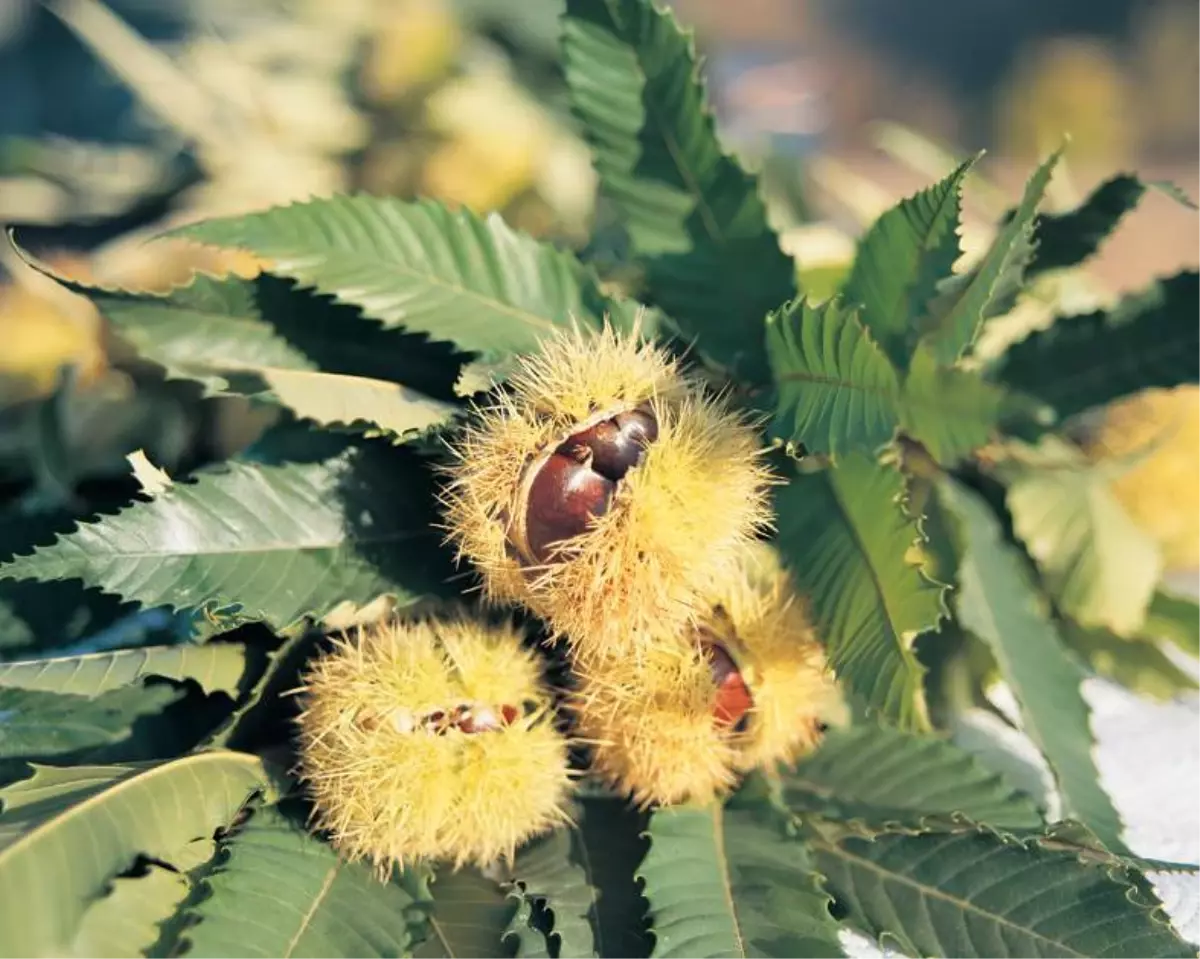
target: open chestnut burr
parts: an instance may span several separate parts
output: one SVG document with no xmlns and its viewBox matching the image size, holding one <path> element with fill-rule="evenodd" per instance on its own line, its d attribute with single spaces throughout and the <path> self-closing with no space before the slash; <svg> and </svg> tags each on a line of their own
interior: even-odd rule
<svg viewBox="0 0 1200 959">
<path fill-rule="evenodd" d="M 552 560 L 557 547 L 584 532 L 593 518 L 604 515 L 608 511 L 619 482 L 640 462 L 646 448 L 658 438 L 658 422 L 650 407 L 643 405 L 633 409 L 605 415 L 571 434 L 551 451 L 532 461 L 525 470 L 519 500 L 523 505 L 509 531 L 510 541 L 526 564 L 543 564 Z"/>
</svg>

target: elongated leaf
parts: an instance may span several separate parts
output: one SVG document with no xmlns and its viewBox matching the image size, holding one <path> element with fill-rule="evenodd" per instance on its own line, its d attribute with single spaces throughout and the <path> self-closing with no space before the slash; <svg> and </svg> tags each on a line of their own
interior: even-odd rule
<svg viewBox="0 0 1200 959">
<path fill-rule="evenodd" d="M 1200 656 L 1200 607 L 1195 600 L 1159 590 L 1150 601 L 1144 633 L 1151 638 L 1170 641 L 1184 652 L 1192 656 Z"/>
<path fill-rule="evenodd" d="M 263 312 L 280 298 L 279 279 L 214 279 L 200 276 L 187 286 L 162 297 L 103 290 L 87 290 L 95 305 L 141 355 L 163 366 L 170 376 L 198 381 L 212 394 L 240 395 L 279 404 L 323 425 L 374 425 L 402 438 L 447 420 L 457 408 L 398 383 L 327 367 L 323 370 L 297 347 L 286 341 Z M 358 325 L 366 329 L 367 323 L 358 320 L 344 334 L 353 339 Z M 300 312 L 307 308 L 301 295 L 290 297 Z M 320 313 L 325 306 L 310 296 L 315 305 L 306 310 Z M 299 326 L 295 314 L 283 322 Z"/>
<path fill-rule="evenodd" d="M 190 890 L 187 878 L 180 873 L 153 864 L 139 877 L 123 877 L 113 880 L 110 891 L 87 908 L 69 954 L 80 957 L 122 957 L 148 955 L 160 936 L 160 924 L 171 918 Z"/>
<path fill-rule="evenodd" d="M 1006 499 L 1015 532 L 1037 564 L 1059 608 L 1084 626 L 1106 627 L 1121 635 L 1132 636 L 1142 627 L 1162 569 L 1162 558 L 1156 542 L 1130 517 L 1112 491 L 1106 472 L 1093 466 L 1020 469 L 1008 487 Z"/>
<path fill-rule="evenodd" d="M 579 801 L 582 814 L 578 822 L 578 857 L 597 896 L 591 911 L 596 950 L 605 959 L 649 956 L 652 944 L 647 933 L 647 905 L 636 872 L 648 848 L 645 833 L 649 816 L 620 799 L 584 796 Z"/>
<path fill-rule="evenodd" d="M 1195 677 L 1177 666 L 1158 644 L 1148 639 L 1131 639 L 1117 635 L 1103 628 L 1086 628 L 1067 622 L 1060 625 L 1063 638 L 1099 675 L 1107 677 L 1138 694 L 1165 701 L 1200 688 Z"/>
<path fill-rule="evenodd" d="M 279 957 L 318 957 L 341 956 L 384 957 L 406 955 L 421 916 L 414 899 L 398 882 L 380 883 L 366 865 L 345 863 L 329 847 L 270 807 L 256 810 L 250 819 L 225 845 L 225 859 L 206 881 L 210 894 L 194 910 L 198 922 L 184 933 L 191 945 L 186 954 L 199 957 L 244 956 Z"/>
<path fill-rule="evenodd" d="M 989 832 L 882 834 L 870 839 L 848 836 L 839 840 L 811 836 L 815 859 L 839 905 L 848 912 L 847 920 L 865 934 L 896 944 L 905 954 L 972 957 L 1181 957 L 1196 954 L 1172 932 L 1145 881 L 1124 871 L 1080 862 L 1076 853 L 1045 850 L 1034 839 L 1020 844 Z"/>
<path fill-rule="evenodd" d="M 854 450 L 873 451 L 890 440 L 899 426 L 900 385 L 896 371 L 863 326 L 858 313 L 836 298 L 815 307 L 799 298 L 766 318 L 767 351 L 777 391 L 777 408 L 771 431 L 776 438 L 814 453 L 829 453 L 835 456 Z"/>
<path fill-rule="evenodd" d="M 551 914 L 551 936 L 558 940 L 548 954 L 579 958 L 596 954 L 591 918 L 598 908 L 598 893 L 590 883 L 587 870 L 588 860 L 582 846 L 582 839 L 571 830 L 558 830 L 529 844 L 520 851 L 512 869 L 512 875 L 522 900 L 534 903 Z"/>
<path fill-rule="evenodd" d="M 867 725 L 830 731 L 821 747 L 784 778 L 784 797 L 789 808 L 816 812 L 827 817 L 859 820 L 877 826 L 892 823 L 919 825 L 928 818 L 959 815 L 1005 829 L 1028 830 L 1040 828 L 1043 820 L 1031 798 L 1015 789 L 1000 776 L 984 767 L 972 754 L 939 737 L 912 735 L 895 729 Z"/>
<path fill-rule="evenodd" d="M 1060 214 L 1041 214 L 1035 219 L 1033 235 L 1037 251 L 1025 272 L 1031 277 L 1046 271 L 1076 266 L 1091 257 L 1119 224 L 1123 217 L 1138 205 L 1147 187 L 1135 175 L 1119 174 L 1101 183 L 1076 209 Z"/>
<path fill-rule="evenodd" d="M 10 955 L 61 955 L 67 953 L 91 902 L 103 895 L 107 883 L 131 865 L 138 854 L 169 863 L 175 851 L 229 823 L 253 792 L 269 788 L 269 777 L 258 757 L 215 750 L 149 766 L 76 767 L 69 769 L 38 767 L 34 776 L 0 791 L 0 952 Z"/>
<path fill-rule="evenodd" d="M 454 213 L 434 202 L 407 203 L 391 198 L 356 196 L 314 200 L 240 217 L 211 220 L 182 228 L 181 235 L 204 243 L 247 249 L 272 261 L 272 271 L 360 308 L 386 325 L 422 332 L 466 350 L 488 353 L 523 352 L 534 348 L 541 337 L 573 322 L 596 327 L 605 306 L 588 274 L 574 258 L 510 229 L 495 215 L 482 219 L 464 209 Z"/>
<path fill-rule="evenodd" d="M 995 374 L 998 380 L 1050 404 L 1062 419 L 1148 388 L 1164 388 L 1200 381 L 1200 326 L 1195 319 L 1200 311 L 1200 273 L 1186 271 L 1157 282 L 1140 293 L 1124 298 L 1112 311 L 1062 318 L 1047 330 L 1036 332 L 1008 349 Z"/>
<path fill-rule="evenodd" d="M 243 619 L 261 619 L 282 630 L 308 614 L 319 618 L 345 600 L 362 605 L 382 594 L 394 594 L 402 605 L 439 588 L 435 534 L 429 528 L 430 493 L 416 467 L 397 451 L 351 450 L 323 462 L 272 466 L 232 462 L 202 474 L 194 484 L 176 484 L 162 495 L 80 528 L 47 547 L 0 567 L 0 578 L 52 580 L 71 577 L 149 606 L 167 605 L 177 609 L 236 607 Z"/>
<path fill-rule="evenodd" d="M 1145 182 L 1127 172 L 1114 176 L 1098 185 L 1075 209 L 1059 214 L 1040 213 L 1034 224 L 1035 255 L 1026 272 L 1031 277 L 1046 271 L 1077 266 L 1092 256 L 1116 229 L 1125 215 L 1134 209 L 1147 191 L 1152 189 L 1195 211 L 1196 205 L 1181 189 L 1166 181 Z"/>
<path fill-rule="evenodd" d="M 499 885 L 474 870 L 466 869 L 455 872 L 445 869 L 440 871 L 429 889 L 431 900 L 421 902 L 426 912 L 425 938 L 412 953 L 418 959 L 456 959 L 470 957 L 488 959 L 509 955 L 503 940 L 511 925 L 517 906 L 516 901 L 506 895 Z"/>
<path fill-rule="evenodd" d="M 643 0 L 568 0 L 563 28 L 563 55 L 572 104 L 591 146 L 602 195 L 617 206 L 637 258 L 644 264 L 651 299 L 673 317 L 702 353 L 754 383 L 766 382 L 768 371 L 762 344 L 762 321 L 767 312 L 795 294 L 794 265 L 780 249 L 752 177 L 720 149 L 706 98 L 692 36 L 680 27 L 672 13 Z"/>
<path fill-rule="evenodd" d="M 906 369 L 912 353 L 917 323 L 937 293 L 937 284 L 952 275 L 952 267 L 961 255 L 957 231 L 960 217 L 963 181 L 979 156 L 964 162 L 938 183 L 904 200 L 881 216 L 860 241 L 852 270 L 842 292 L 847 301 L 861 305 L 861 320 L 897 369 Z"/>
<path fill-rule="evenodd" d="M 747 956 L 822 957 L 843 955 L 837 937 L 837 925 L 829 911 L 830 899 L 820 887 L 804 845 L 785 836 L 779 825 L 754 808 L 668 807 L 655 811 L 650 822 L 650 850 L 641 868 L 656 941 L 654 957 L 743 957 Z"/>
<path fill-rule="evenodd" d="M 777 388 L 777 407 L 771 434 L 790 446 L 801 445 L 811 453 L 828 453 L 836 457 L 848 451 L 874 452 L 901 430 L 922 442 L 938 462 L 951 464 L 990 440 L 1007 411 L 1016 412 L 1015 404 L 998 389 L 971 372 L 938 367 L 930 349 L 919 347 L 903 380 L 863 325 L 858 314 L 837 298 L 815 307 L 802 300 L 788 304 L 767 318 L 767 348 Z"/>
<path fill-rule="evenodd" d="M 1101 786 L 1093 757 L 1088 707 L 1080 691 L 1084 670 L 1066 648 L 1044 609 L 1030 574 L 1015 550 L 1005 542 L 998 522 L 985 503 L 974 494 L 948 480 L 939 487 L 940 499 L 958 520 L 963 547 L 956 604 L 959 622 L 989 645 L 1019 703 L 1024 728 L 1045 757 L 1055 775 L 1066 816 L 1076 817 L 1092 829 L 1106 846 L 1115 851 L 1124 851 L 1119 816 Z"/>
<path fill-rule="evenodd" d="M 906 492 L 902 474 L 861 456 L 851 456 L 836 468 L 813 474 L 796 474 L 777 495 L 778 546 L 801 591 L 808 598 L 814 620 L 841 681 L 888 721 L 905 728 L 920 728 L 927 722 L 921 692 L 922 669 L 912 650 L 917 635 L 935 628 L 945 613 L 943 587 L 927 580 L 906 554 L 923 538 L 919 526 L 904 513 L 901 504 Z"/>
<path fill-rule="evenodd" d="M 1032 233 L 1035 214 L 1061 154 L 1059 149 L 1040 166 L 1027 184 L 1023 198 L 1010 219 L 1001 229 L 982 260 L 975 269 L 948 282 L 944 291 L 931 306 L 924 336 L 941 364 L 953 363 L 972 345 L 985 318 L 992 313 L 998 304 L 1013 296 L 1021 284 L 1025 269 L 1033 255 Z"/>
<path fill-rule="evenodd" d="M 183 692 L 164 686 L 151 688 L 127 687 L 114 689 L 97 697 L 88 697 L 16 688 L 0 688 L 0 758 L 28 758 L 43 761 L 59 756 L 77 756 L 80 752 L 125 742 L 132 734 L 133 726 L 139 719 L 159 714 L 168 706 L 182 698 Z"/>
<path fill-rule="evenodd" d="M 93 698 L 113 689 L 137 683 L 148 676 L 157 676 L 178 681 L 193 680 L 206 692 L 224 692 L 236 697 L 246 665 L 246 649 L 238 644 L 214 643 L 203 646 L 156 646 L 85 655 L 0 664 L 0 686 L 63 693 Z"/>
</svg>

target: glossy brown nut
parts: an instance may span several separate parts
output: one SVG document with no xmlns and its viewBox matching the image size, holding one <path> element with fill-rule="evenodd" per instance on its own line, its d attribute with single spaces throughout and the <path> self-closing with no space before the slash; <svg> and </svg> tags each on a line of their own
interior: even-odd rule
<svg viewBox="0 0 1200 959">
<path fill-rule="evenodd" d="M 639 409 L 618 414 L 612 419 L 600 422 L 568 438 L 559 451 L 577 456 L 576 450 L 590 450 L 592 457 L 591 464 L 593 469 L 610 480 L 616 481 L 622 479 L 628 471 L 639 462 L 647 446 L 658 437 L 658 423 L 650 412 Z"/>
<path fill-rule="evenodd" d="M 529 488 L 526 518 L 526 539 L 533 558 L 540 563 L 548 560 L 554 545 L 570 539 L 585 531 L 591 518 L 602 515 L 608 510 L 616 484 L 571 456 L 556 452 L 542 465 Z"/>
<path fill-rule="evenodd" d="M 730 727 L 736 732 L 741 732 L 746 728 L 753 705 L 753 699 L 737 665 L 724 647 L 715 643 L 705 643 L 703 647 L 717 691 L 713 709 L 713 717 L 720 724 Z"/>
</svg>

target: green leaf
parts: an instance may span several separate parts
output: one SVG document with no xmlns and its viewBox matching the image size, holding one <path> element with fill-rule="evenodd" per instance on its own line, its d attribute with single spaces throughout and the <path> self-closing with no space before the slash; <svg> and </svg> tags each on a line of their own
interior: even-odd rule
<svg viewBox="0 0 1200 959">
<path fill-rule="evenodd" d="M 431 494 L 424 476 L 402 450 L 353 449 L 321 462 L 255 465 L 234 461 L 201 473 L 193 484 L 178 483 L 152 501 L 139 503 L 60 538 L 57 543 L 0 567 L 0 578 L 51 580 L 71 577 L 148 606 L 167 605 L 175 609 L 237 609 L 244 620 L 261 619 L 281 630 L 310 615 L 319 619 L 345 600 L 362 605 L 381 595 L 393 594 L 402 605 L 441 589 L 436 549 L 437 535 L 430 530 Z"/>
<path fill-rule="evenodd" d="M 572 105 L 592 149 L 602 196 L 617 207 L 637 258 L 644 267 L 651 300 L 670 314 L 703 355 L 757 384 L 767 381 L 768 371 L 762 345 L 762 321 L 768 311 L 796 294 L 793 262 L 781 251 L 753 178 L 720 149 L 691 34 L 681 28 L 672 13 L 643 0 L 568 0 L 563 28 L 563 56 Z"/>
<path fill-rule="evenodd" d="M 323 368 L 279 334 L 266 310 L 276 308 L 287 284 L 270 277 L 252 281 L 197 276 L 190 285 L 161 296 L 106 290 L 85 290 L 100 311 L 142 356 L 164 367 L 169 376 L 197 381 L 212 395 L 240 395 L 280 405 L 325 426 L 376 426 L 402 439 L 448 420 L 458 409 L 391 380 L 355 374 L 352 370 Z M 321 314 L 328 308 L 317 296 L 293 294 L 287 324 L 299 327 L 304 312 Z M 354 323 L 343 334 L 351 340 L 368 323 L 354 317 Z"/>
<path fill-rule="evenodd" d="M 922 443 L 938 463 L 949 466 L 995 439 L 1000 422 L 1008 416 L 1036 416 L 1035 405 L 1011 397 L 973 372 L 937 366 L 931 350 L 923 346 L 915 352 L 905 384 L 900 415 L 901 431 Z"/>
<path fill-rule="evenodd" d="M 224 844 L 224 859 L 206 882 L 210 893 L 193 911 L 198 922 L 183 933 L 192 944 L 185 954 L 200 957 L 245 956 L 252 957 L 320 957 L 339 956 L 388 957 L 407 955 L 421 915 L 414 898 L 398 881 L 379 882 L 365 864 L 343 862 L 332 849 L 273 808 L 256 809 L 247 823 Z"/>
<path fill-rule="evenodd" d="M 578 803 L 582 814 L 577 821 L 578 857 L 597 896 L 591 914 L 596 949 L 600 956 L 612 959 L 649 956 L 652 944 L 647 933 L 647 904 L 636 873 L 648 847 L 645 835 L 649 815 L 632 807 L 622 799 L 582 795 Z"/>
<path fill-rule="evenodd" d="M 75 756 L 81 752 L 124 742 L 131 737 L 134 724 L 143 717 L 155 716 L 183 697 L 182 691 L 165 686 L 146 688 L 135 686 L 117 688 L 96 697 L 89 697 L 15 688 L 0 688 L 0 759 L 25 758 L 44 760 L 59 756 Z"/>
<path fill-rule="evenodd" d="M 850 925 L 913 956 L 1003 957 L 1178 957 L 1196 954 L 1171 931 L 1147 883 L 1129 871 L 1082 863 L 1076 853 L 1049 851 L 1033 840 L 1018 842 L 984 830 L 946 833 L 880 834 L 871 839 L 847 835 L 837 840 L 813 834 L 809 839 L 817 864 Z"/>
<path fill-rule="evenodd" d="M 511 870 L 512 879 L 522 900 L 550 913 L 552 918 L 550 935 L 558 940 L 548 954 L 572 957 L 594 956 L 596 952 L 591 917 L 598 908 L 598 894 L 589 881 L 587 869 L 588 862 L 581 838 L 574 830 L 560 829 L 532 842 L 521 849 Z M 544 937 L 539 933 L 544 949 L 547 944 Z M 528 921 L 522 917 L 524 927 L 528 928 Z M 521 942 L 526 942 L 527 936 L 520 935 Z M 522 954 L 531 955 L 526 949 L 521 949 Z"/>
<path fill-rule="evenodd" d="M 802 594 L 807 597 L 817 630 L 824 639 L 831 662 L 842 682 L 867 703 L 871 711 L 904 728 L 923 728 L 927 722 L 921 691 L 923 670 L 912 650 L 917 635 L 934 629 L 945 614 L 944 587 L 929 581 L 908 554 L 924 538 L 918 524 L 906 515 L 901 505 L 907 493 L 902 473 L 861 456 L 850 456 L 836 468 L 816 473 L 796 473 L 776 495 L 778 546 Z"/>
<path fill-rule="evenodd" d="M 253 792 L 269 788 L 269 775 L 258 757 L 215 750 L 153 765 L 69 768 L 37 767 L 35 775 L 0 791 L 0 952 L 10 955 L 64 955 L 70 948 L 91 903 L 102 896 L 109 881 L 130 867 L 139 854 L 169 864 L 175 851 L 229 823 Z"/>
<path fill-rule="evenodd" d="M 246 667 L 246 648 L 235 643 L 212 643 L 204 646 L 157 646 L 75 656 L 0 664 L 0 686 L 69 694 L 93 698 L 113 689 L 139 683 L 146 677 L 157 676 L 181 682 L 192 679 L 207 693 L 224 692 L 235 698 Z"/>
<path fill-rule="evenodd" d="M 979 264 L 969 273 L 952 278 L 930 308 L 927 321 L 923 327 L 923 340 L 929 344 L 939 363 L 950 364 L 958 360 L 974 341 L 985 318 L 991 314 L 1020 287 L 1025 269 L 1033 255 L 1032 237 L 1034 218 L 1061 153 L 1061 148 L 1040 166 L 1027 184 L 1023 198 L 1009 221 L 1001 229 Z"/>
<path fill-rule="evenodd" d="M 800 763 L 794 772 L 783 775 L 784 799 L 789 808 L 833 818 L 858 820 L 878 827 L 891 823 L 919 826 L 928 818 L 961 816 L 1003 829 L 1030 830 L 1042 827 L 1042 817 L 1033 801 L 980 763 L 975 756 L 941 737 L 913 735 L 893 728 L 866 725 L 831 730 L 819 749 Z"/>
<path fill-rule="evenodd" d="M 1093 757 L 1088 707 L 1081 693 L 1084 670 L 1066 647 L 1045 610 L 1029 570 L 1016 549 L 1005 541 L 998 521 L 982 498 L 947 479 L 939 488 L 940 499 L 958 521 L 962 545 L 956 606 L 961 625 L 989 644 L 1019 704 L 1024 729 L 1048 761 L 1057 783 L 1066 817 L 1075 817 L 1091 828 L 1109 849 L 1124 852 L 1119 816 L 1101 786 Z"/>
<path fill-rule="evenodd" d="M 155 865 L 150 865 L 143 876 L 114 878 L 107 894 L 87 907 L 68 955 L 81 957 L 118 956 L 149 956 L 160 935 L 160 924 L 170 919 L 190 891 L 189 881 L 181 873 Z"/>
<path fill-rule="evenodd" d="M 654 812 L 649 823 L 650 849 L 641 867 L 656 941 L 654 957 L 729 957 L 738 956 L 822 957 L 843 955 L 838 940 L 838 927 L 829 910 L 830 898 L 822 889 L 803 844 L 788 837 L 761 809 L 709 807 L 665 807 Z"/>
<path fill-rule="evenodd" d="M 457 959 L 462 956 L 488 959 L 509 955 L 502 941 L 511 925 L 517 905 L 498 884 L 472 869 L 464 869 L 456 872 L 443 868 L 429 887 L 431 899 L 421 901 L 426 913 L 426 937 L 411 954 L 418 959 Z"/>
<path fill-rule="evenodd" d="M 916 324 L 937 292 L 937 283 L 952 275 L 952 267 L 961 255 L 957 232 L 961 207 L 963 181 L 979 155 L 964 162 L 938 183 L 906 199 L 882 215 L 860 240 L 852 271 L 841 293 L 847 301 L 861 305 L 861 321 L 897 368 L 906 369 L 912 354 Z"/>
<path fill-rule="evenodd" d="M 998 423 L 1013 404 L 1001 391 L 972 373 L 938 366 L 929 348 L 919 347 L 903 380 L 860 321 L 859 314 L 838 298 L 814 307 L 799 299 L 767 317 L 767 349 L 777 389 L 777 406 L 771 435 L 793 448 L 802 445 L 809 453 L 828 453 L 835 458 L 849 451 L 873 452 L 891 440 L 899 429 L 921 441 L 939 462 L 952 463 L 992 439 Z"/>
<path fill-rule="evenodd" d="M 792 446 L 802 445 L 809 453 L 828 453 L 836 457 L 853 450 L 873 451 L 891 440 L 899 424 L 900 384 L 896 371 L 862 324 L 858 312 L 836 298 L 814 307 L 801 297 L 766 317 L 766 348 L 777 391 L 777 405 L 771 434 Z"/>
<path fill-rule="evenodd" d="M 343 302 L 361 307 L 368 317 L 452 343 L 462 350 L 501 354 L 533 350 L 541 337 L 574 323 L 596 328 L 606 307 L 591 277 L 573 257 L 515 231 L 495 215 L 482 219 L 465 209 L 453 212 L 431 201 L 408 203 L 392 198 L 342 196 L 294 204 L 244 216 L 211 220 L 185 227 L 175 233 L 203 243 L 247 249 L 272 261 L 272 271 Z"/>
<path fill-rule="evenodd" d="M 1137 206 L 1148 187 L 1134 175 L 1119 174 L 1101 183 L 1076 209 L 1062 214 L 1041 213 L 1035 220 L 1033 234 L 1036 252 L 1026 271 L 1027 276 L 1032 277 L 1046 271 L 1076 266 L 1091 257 L 1118 225 L 1123 217 Z"/>
<path fill-rule="evenodd" d="M 1114 309 L 1058 319 L 1049 329 L 1033 333 L 1007 350 L 994 374 L 998 381 L 1050 404 L 1062 419 L 1149 388 L 1167 388 L 1200 381 L 1200 325 L 1195 321 L 1200 309 L 1200 273 L 1185 271 L 1155 283 L 1142 292 L 1123 298 Z"/>
<path fill-rule="evenodd" d="M 1200 607 L 1195 600 L 1159 590 L 1151 600 L 1143 632 L 1147 637 L 1171 642 L 1182 651 L 1194 657 L 1200 656 Z"/>
<path fill-rule="evenodd" d="M 1070 463 L 1059 466 L 1020 466 L 1006 470 L 1010 479 L 1006 499 L 1014 530 L 1039 567 L 1044 582 L 1060 609 L 1083 626 L 1106 627 L 1121 635 L 1133 636 L 1142 626 L 1162 570 L 1162 558 L 1155 540 L 1137 525 L 1113 493 L 1106 468 Z"/>
<path fill-rule="evenodd" d="M 1195 677 L 1179 668 L 1154 641 L 1146 639 L 1131 639 L 1117 635 L 1103 628 L 1086 628 L 1066 621 L 1061 627 L 1063 638 L 1098 674 L 1106 677 L 1138 694 L 1165 701 L 1200 688 Z"/>
</svg>

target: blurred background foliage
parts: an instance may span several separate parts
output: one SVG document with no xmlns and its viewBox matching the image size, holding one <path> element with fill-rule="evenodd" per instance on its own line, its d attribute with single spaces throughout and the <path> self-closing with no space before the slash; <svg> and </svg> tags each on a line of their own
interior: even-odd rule
<svg viewBox="0 0 1200 959">
<path fill-rule="evenodd" d="M 582 251 L 602 272 L 618 236 L 595 201 L 595 180 L 566 103 L 556 55 L 558 0 L 3 0 L 0 4 L 0 218 L 27 252 L 62 275 L 129 288 L 164 291 L 195 272 L 254 274 L 254 259 L 149 237 L 186 222 L 342 191 L 434 198 L 502 214 L 517 227 Z M 771 213 L 811 295 L 833 291 L 863 227 L 899 197 L 946 173 L 961 153 L 985 146 L 991 155 L 968 190 L 969 251 L 987 239 L 1033 159 L 1056 146 L 1064 129 L 1074 138 L 1051 202 L 1067 208 L 1116 167 L 1174 181 L 1194 197 L 1197 186 L 1197 4 L 1176 0 L 678 0 L 673 4 L 707 53 L 711 93 L 725 137 L 762 175 Z M 185 385 L 166 381 L 111 337 L 87 303 L 51 284 L 6 243 L 0 267 L 0 496 L 26 515 L 100 510 L 131 495 L 127 453 L 139 448 L 173 474 L 247 443 L 272 415 L 240 401 L 203 399 Z M 1200 563 L 1196 496 L 1200 425 L 1194 389 L 1136 398 L 1104 422 L 1085 424 L 1078 441 L 1096 458 L 1135 456 L 1117 484 L 1118 493 L 1166 545 L 1173 568 L 1191 570 Z M 1198 258 L 1194 214 L 1161 197 L 1151 197 L 1083 273 L 1049 275 L 998 336 L 1013 338 L 1060 312 L 1082 312 Z"/>
</svg>

